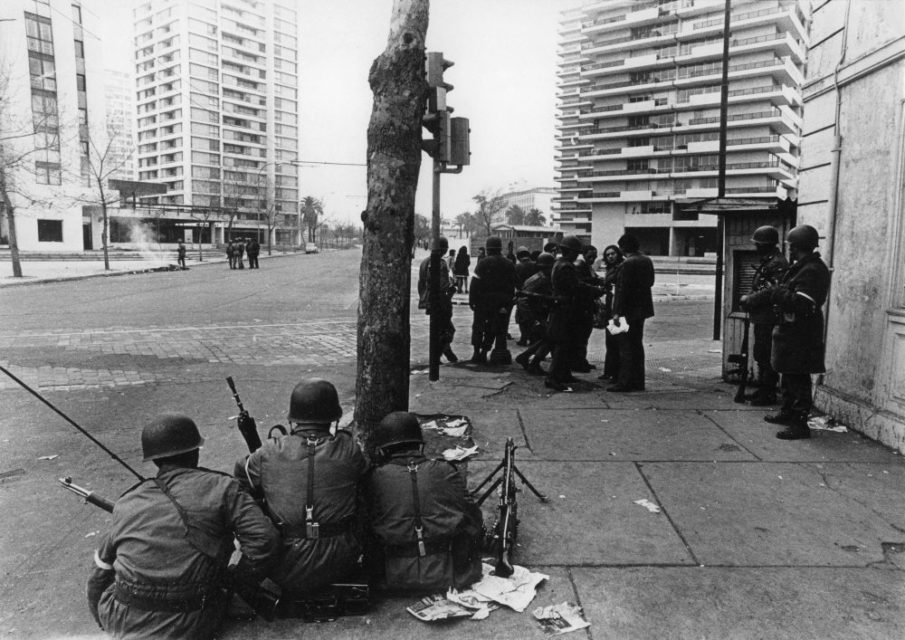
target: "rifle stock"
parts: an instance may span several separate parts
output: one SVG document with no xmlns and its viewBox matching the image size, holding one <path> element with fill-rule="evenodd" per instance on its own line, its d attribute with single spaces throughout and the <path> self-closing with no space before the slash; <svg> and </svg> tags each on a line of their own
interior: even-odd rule
<svg viewBox="0 0 905 640">
<path fill-rule="evenodd" d="M 739 403 L 744 403 L 749 374 L 749 358 L 748 354 L 749 350 L 750 322 L 750 318 L 746 315 L 744 322 L 744 334 L 740 353 L 730 357 L 730 361 L 737 362 L 739 366 L 740 381 L 734 398 L 734 402 Z"/>
<path fill-rule="evenodd" d="M 249 414 L 245 409 L 240 399 L 234 381 L 230 375 L 226 379 L 240 413 L 237 418 L 237 426 L 245 442 L 251 454 L 261 447 L 262 443 L 258 434 L 255 420 Z"/>
</svg>

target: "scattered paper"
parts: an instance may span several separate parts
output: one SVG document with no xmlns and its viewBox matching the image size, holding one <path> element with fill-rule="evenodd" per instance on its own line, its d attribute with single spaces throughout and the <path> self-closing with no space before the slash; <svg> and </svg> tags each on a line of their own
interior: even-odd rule
<svg viewBox="0 0 905 640">
<path fill-rule="evenodd" d="M 848 431 L 845 426 L 837 423 L 833 418 L 819 417 L 815 417 L 808 420 L 808 424 L 809 428 L 813 429 L 831 431 L 840 433 L 844 433 Z"/>
<path fill-rule="evenodd" d="M 629 330 L 629 326 L 627 322 L 624 317 L 620 317 L 618 325 L 611 318 L 606 328 L 608 332 L 612 335 L 617 335 L 621 333 L 627 332 Z"/>
<path fill-rule="evenodd" d="M 93 537 L 97 535 L 98 531 L 92 531 L 85 535 L 84 537 L 87 538 Z"/>
<path fill-rule="evenodd" d="M 471 617 L 475 611 L 469 609 L 449 600 L 443 594 L 436 594 L 423 598 L 418 602 L 406 608 L 406 610 L 419 620 L 426 622 L 430 622 L 462 617 Z"/>
<path fill-rule="evenodd" d="M 538 620 L 543 630 L 549 634 L 561 634 L 589 627 L 589 623 L 582 618 L 581 606 L 562 601 L 560 604 L 537 608 L 533 612 L 534 617 Z"/>
<path fill-rule="evenodd" d="M 491 612 L 499 608 L 498 604 L 477 593 L 472 590 L 468 590 L 460 592 L 453 588 L 450 588 L 446 595 L 446 599 L 474 611 L 471 620 L 482 620 L 488 618 Z"/>
<path fill-rule="evenodd" d="M 472 447 L 464 447 L 458 445 L 454 448 L 447 449 L 442 452 L 443 458 L 447 461 L 460 461 L 465 459 L 478 453 L 478 446 L 476 445 Z"/>
<path fill-rule="evenodd" d="M 661 508 L 656 504 L 647 499 L 640 499 L 633 502 L 648 509 L 652 513 L 661 513 Z"/>
<path fill-rule="evenodd" d="M 422 429 L 429 430 L 433 430 L 450 437 L 462 437 L 466 435 L 470 425 L 469 421 L 464 418 L 458 418 L 447 421 L 439 419 L 435 419 L 425 422 L 421 425 Z"/>
<path fill-rule="evenodd" d="M 53 460 L 59 457 L 58 453 L 53 455 L 39 456 L 38 460 Z"/>
<path fill-rule="evenodd" d="M 546 574 L 534 573 L 523 567 L 516 565 L 512 576 L 505 578 L 492 575 L 493 567 L 485 563 L 482 565 L 483 575 L 482 580 L 472 586 L 472 590 L 478 594 L 508 607 L 518 612 L 523 612 L 536 595 L 536 588 L 543 581 L 550 578 Z"/>
</svg>

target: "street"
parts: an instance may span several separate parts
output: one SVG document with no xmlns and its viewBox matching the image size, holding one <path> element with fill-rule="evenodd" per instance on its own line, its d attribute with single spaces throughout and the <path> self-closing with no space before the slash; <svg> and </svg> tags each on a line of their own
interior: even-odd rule
<svg viewBox="0 0 905 640">
<path fill-rule="evenodd" d="M 902 637 L 905 621 L 902 552 L 905 548 L 905 464 L 890 451 L 852 433 L 820 432 L 810 441 L 790 445 L 775 440 L 760 411 L 731 403 L 733 389 L 720 381 L 720 343 L 710 341 L 712 301 L 687 299 L 655 304 L 657 315 L 646 328 L 648 394 L 605 395 L 593 374 L 571 394 L 551 394 L 518 367 L 441 366 L 439 383 L 427 382 L 427 318 L 412 298 L 411 411 L 468 415 L 481 453 L 470 465 L 470 479 L 478 482 L 498 461 L 506 435 L 516 437 L 523 472 L 553 500 L 544 505 L 522 492 L 519 563 L 550 575 L 532 606 L 578 600 L 592 626 L 578 638 L 803 638 Z M 262 434 L 285 419 L 289 393 L 299 378 L 318 375 L 336 383 L 348 421 L 354 398 L 357 287 L 360 250 L 261 259 L 261 270 L 229 271 L 223 263 L 174 272 L 130 275 L 0 289 L 0 362 L 146 476 L 154 466 L 141 464 L 139 433 L 146 419 L 163 411 L 182 411 L 195 419 L 206 440 L 201 465 L 228 472 L 245 450 L 233 419 L 237 411 L 224 377 L 231 376 Z M 136 481 L 133 475 L 6 376 L 0 379 L 0 491 L 6 516 L 0 530 L 5 553 L 0 558 L 0 638 L 101 637 L 85 606 L 84 583 L 95 547 L 110 517 L 55 485 L 64 476 L 113 500 Z M 529 613 L 495 612 L 488 621 L 426 627 L 403 611 L 413 598 L 382 600 L 368 616 L 313 626 L 294 621 L 231 624 L 223 638 L 279 638 L 308 633 L 331 638 L 544 637 Z M 455 308 L 456 351 L 467 360 L 471 312 L 461 303 Z M 635 502 L 644 497 L 660 504 L 663 513 L 650 513 Z M 600 361 L 602 336 L 595 331 L 590 360 Z M 432 451 L 445 443 L 430 439 Z"/>
</svg>

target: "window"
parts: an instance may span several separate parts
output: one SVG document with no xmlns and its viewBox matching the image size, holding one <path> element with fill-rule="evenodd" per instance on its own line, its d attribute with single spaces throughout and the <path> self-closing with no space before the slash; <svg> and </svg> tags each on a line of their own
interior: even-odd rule
<svg viewBox="0 0 905 640">
<path fill-rule="evenodd" d="M 83 41 L 79 40 L 74 40 L 75 51 L 75 55 L 77 59 L 79 58 L 84 59 L 85 56 L 84 51 L 84 45 Z"/>
<path fill-rule="evenodd" d="M 77 88 L 78 91 L 86 91 L 86 76 L 83 74 L 76 74 Z"/>
<path fill-rule="evenodd" d="M 63 242 L 63 226 L 61 220 L 55 220 L 37 219 L 38 231 L 38 242 Z"/>
<path fill-rule="evenodd" d="M 54 163 L 35 161 L 35 172 L 36 180 L 37 184 L 56 185 L 61 185 L 61 169 L 59 163 Z"/>
<path fill-rule="evenodd" d="M 82 15 L 81 6 L 74 4 L 71 6 L 72 10 L 72 17 L 73 21 L 79 24 L 82 24 Z"/>
</svg>

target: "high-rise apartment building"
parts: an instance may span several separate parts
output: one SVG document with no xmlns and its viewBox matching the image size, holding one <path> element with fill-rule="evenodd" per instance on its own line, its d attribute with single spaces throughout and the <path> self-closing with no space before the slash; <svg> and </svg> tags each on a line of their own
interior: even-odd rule
<svg viewBox="0 0 905 640">
<path fill-rule="evenodd" d="M 701 255 L 717 250 L 716 217 L 696 214 L 692 203 L 718 196 L 719 137 L 725 0 L 596 0 L 561 14 L 557 143 L 559 195 L 555 201 L 557 218 L 564 230 L 590 239 L 597 247 L 612 243 L 626 230 L 638 236 L 646 252 L 664 255 Z M 802 101 L 800 95 L 807 44 L 805 16 L 797 0 L 731 0 L 725 196 L 775 200 L 796 196 Z"/>
<path fill-rule="evenodd" d="M 106 104 L 107 124 L 112 134 L 111 145 L 109 151 L 108 166 L 112 167 L 111 179 L 136 180 L 136 164 L 134 139 L 135 121 L 135 100 L 134 79 L 131 74 L 111 69 L 105 69 L 104 74 L 105 79 L 104 92 Z"/>
<path fill-rule="evenodd" d="M 171 205 L 189 210 L 208 208 L 220 211 L 210 220 L 214 238 L 200 237 L 204 242 L 221 242 L 231 233 L 263 236 L 270 227 L 277 243 L 297 241 L 298 177 L 297 159 L 299 140 L 298 103 L 298 13 L 293 0 L 156 0 L 138 3 L 134 10 L 137 107 L 138 180 L 166 184 L 167 194 L 144 199 L 145 204 Z"/>
<path fill-rule="evenodd" d="M 4 0 L 0 5 L 0 163 L 6 193 L 13 208 L 18 249 L 26 251 L 80 250 L 91 245 L 93 231 L 90 217 L 83 217 L 83 205 L 90 200 L 89 135 L 105 122 L 103 75 L 98 63 L 101 58 L 101 43 L 97 40 L 98 26 L 97 8 L 92 0 Z M 0 245 L 9 244 L 9 216 L 0 197 Z"/>
</svg>

